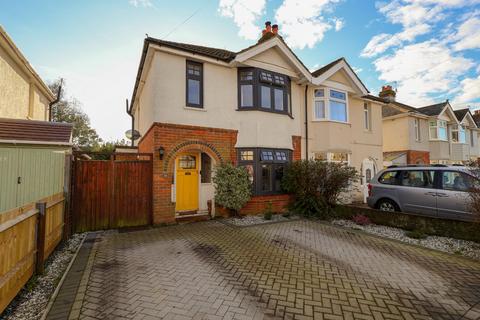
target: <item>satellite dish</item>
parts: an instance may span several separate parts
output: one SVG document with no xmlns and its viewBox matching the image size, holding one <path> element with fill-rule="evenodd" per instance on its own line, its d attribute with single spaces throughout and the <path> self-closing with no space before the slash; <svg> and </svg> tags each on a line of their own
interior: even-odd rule
<svg viewBox="0 0 480 320">
<path fill-rule="evenodd" d="M 127 139 L 133 140 L 133 141 L 138 139 L 142 136 L 141 135 L 137 130 L 127 130 L 125 133 Z"/>
</svg>

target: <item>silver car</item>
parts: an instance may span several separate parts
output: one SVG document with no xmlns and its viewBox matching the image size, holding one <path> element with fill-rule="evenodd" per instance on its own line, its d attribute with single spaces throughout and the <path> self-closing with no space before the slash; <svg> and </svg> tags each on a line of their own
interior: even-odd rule
<svg viewBox="0 0 480 320">
<path fill-rule="evenodd" d="M 370 207 L 385 211 L 400 211 L 435 217 L 440 217 L 458 220 L 471 221 L 473 217 L 469 209 L 470 197 L 468 191 L 474 186 L 480 185 L 477 174 L 469 168 L 461 166 L 431 165 L 433 166 L 392 166 L 379 172 L 371 181 L 369 185 L 369 195 L 366 200 Z"/>
</svg>

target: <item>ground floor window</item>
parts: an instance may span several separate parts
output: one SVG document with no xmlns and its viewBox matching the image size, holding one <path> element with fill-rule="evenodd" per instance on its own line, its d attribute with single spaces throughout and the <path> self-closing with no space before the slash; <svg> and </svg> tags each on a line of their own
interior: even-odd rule
<svg viewBox="0 0 480 320">
<path fill-rule="evenodd" d="M 282 193 L 281 182 L 285 168 L 291 160 L 291 151 L 286 149 L 249 148 L 242 148 L 238 150 L 238 165 L 246 168 L 246 169 L 249 174 L 253 189 L 253 195 L 259 195 Z"/>
<path fill-rule="evenodd" d="M 332 162 L 349 164 L 349 153 L 345 152 L 315 152 L 313 158 L 316 160 Z"/>
</svg>

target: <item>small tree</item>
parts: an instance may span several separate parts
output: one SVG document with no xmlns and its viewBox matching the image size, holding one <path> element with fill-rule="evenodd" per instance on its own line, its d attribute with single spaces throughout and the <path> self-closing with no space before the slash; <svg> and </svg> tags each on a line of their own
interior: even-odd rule
<svg viewBox="0 0 480 320">
<path fill-rule="evenodd" d="M 232 211 L 233 214 L 237 215 L 239 210 L 250 200 L 251 194 L 251 185 L 248 173 L 243 167 L 235 167 L 229 163 L 223 164 L 216 167 L 215 172 L 215 176 L 213 177 L 213 181 L 215 188 L 215 202 L 220 205 Z"/>
<path fill-rule="evenodd" d="M 292 163 L 286 170 L 282 182 L 284 190 L 294 195 L 294 200 L 291 206 L 292 210 L 306 216 L 313 216 L 326 217 L 330 209 L 338 203 L 340 194 L 348 190 L 359 178 L 355 168 L 343 164 L 314 160 L 302 160 Z"/>
<path fill-rule="evenodd" d="M 480 222 L 480 181 L 473 178 L 471 180 L 466 182 L 469 184 L 469 208 L 474 217 L 474 221 Z M 480 179 L 480 167 L 479 162 L 475 161 L 471 161 L 468 165 L 473 175 Z"/>
</svg>

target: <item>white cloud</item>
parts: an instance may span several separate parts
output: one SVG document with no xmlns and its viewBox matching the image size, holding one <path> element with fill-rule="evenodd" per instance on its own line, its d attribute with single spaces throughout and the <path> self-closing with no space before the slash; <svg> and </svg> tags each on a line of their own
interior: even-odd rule
<svg viewBox="0 0 480 320">
<path fill-rule="evenodd" d="M 280 27 L 280 32 L 290 46 L 294 48 L 304 49 L 305 47 L 312 48 L 323 39 L 325 32 L 333 28 L 340 30 L 343 25 L 343 20 L 336 18 L 329 21 L 324 17 L 325 13 L 330 13 L 332 6 L 341 0 L 285 0 L 276 12 L 275 19 Z"/>
<path fill-rule="evenodd" d="M 152 4 L 151 0 L 129 0 L 129 3 L 134 6 L 137 7 L 151 7 L 153 6 L 153 2 Z"/>
<path fill-rule="evenodd" d="M 400 45 L 405 42 L 410 42 L 414 40 L 417 36 L 430 32 L 430 26 L 427 24 L 419 24 L 414 26 L 407 28 L 403 31 L 399 33 L 395 34 L 387 34 L 383 33 L 375 36 L 370 40 L 362 51 L 361 56 L 366 57 L 373 57 L 386 51 L 391 47 L 396 47 Z"/>
<path fill-rule="evenodd" d="M 335 24 L 335 31 L 339 31 L 344 27 L 345 23 L 343 19 L 336 18 L 334 19 L 333 20 Z"/>
<path fill-rule="evenodd" d="M 363 69 L 361 68 L 357 68 L 359 67 L 352 66 L 352 68 L 354 71 L 354 72 L 358 74 L 359 73 L 363 71 Z"/>
<path fill-rule="evenodd" d="M 458 78 L 474 66 L 472 61 L 461 56 L 455 54 L 444 44 L 434 40 L 408 45 L 398 50 L 393 54 L 381 57 L 374 61 L 375 68 L 380 74 L 380 79 L 389 82 L 398 82 L 398 98 L 409 103 L 420 105 L 430 103 L 434 101 L 431 95 L 444 93 L 458 85 Z"/>
<path fill-rule="evenodd" d="M 467 78 L 461 81 L 461 94 L 455 98 L 455 102 L 458 103 L 467 103 L 480 100 L 480 75 L 479 75 L 475 78 Z"/>
<path fill-rule="evenodd" d="M 218 9 L 221 15 L 226 17 L 233 18 L 234 22 L 239 28 L 239 36 L 251 40 L 258 39 L 261 32 L 260 26 L 257 22 L 264 12 L 266 0 L 220 0 L 219 7 Z"/>
<path fill-rule="evenodd" d="M 465 21 L 459 26 L 458 31 L 454 37 L 454 39 L 459 40 L 452 47 L 457 51 L 480 48 L 480 17 L 471 17 Z"/>
</svg>

